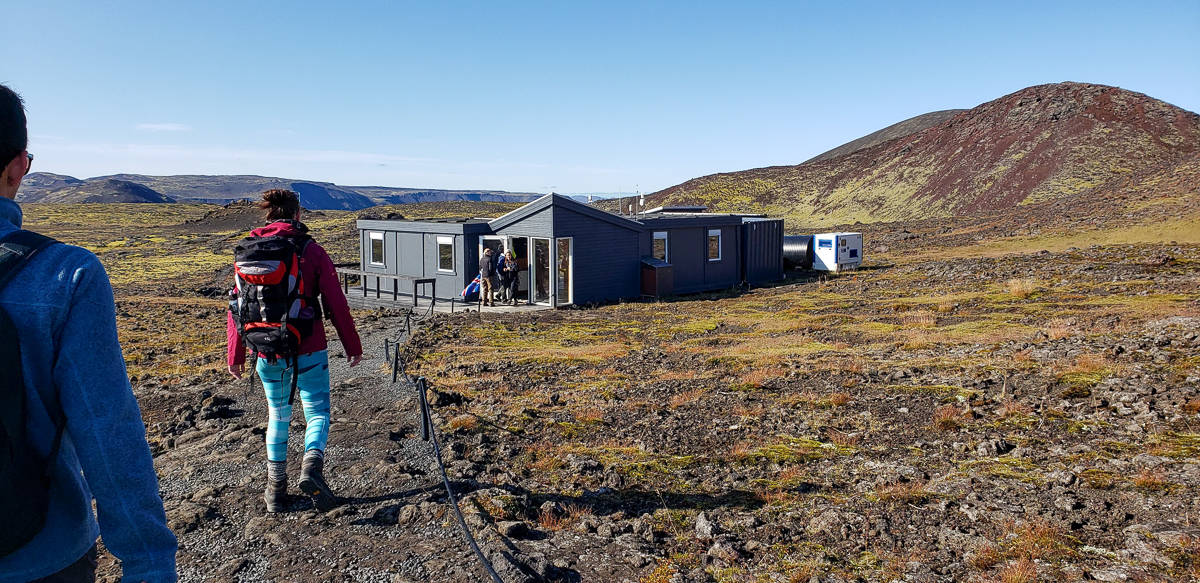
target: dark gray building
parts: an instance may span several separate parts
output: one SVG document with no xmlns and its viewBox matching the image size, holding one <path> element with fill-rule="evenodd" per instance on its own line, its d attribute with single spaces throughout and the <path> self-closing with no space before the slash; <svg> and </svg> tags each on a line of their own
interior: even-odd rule
<svg viewBox="0 0 1200 583">
<path fill-rule="evenodd" d="M 459 298 L 461 290 L 477 275 L 479 258 L 484 248 L 514 250 L 521 266 L 517 296 L 531 303 L 551 305 L 581 304 L 650 295 L 666 295 L 727 288 L 741 283 L 758 284 L 783 278 L 782 246 L 783 221 L 747 215 L 674 212 L 669 207 L 633 217 L 619 216 L 552 193 L 496 219 L 409 220 L 358 220 L 364 272 L 435 279 L 438 298 Z M 368 275 L 364 284 L 371 289 L 382 284 Z"/>
</svg>

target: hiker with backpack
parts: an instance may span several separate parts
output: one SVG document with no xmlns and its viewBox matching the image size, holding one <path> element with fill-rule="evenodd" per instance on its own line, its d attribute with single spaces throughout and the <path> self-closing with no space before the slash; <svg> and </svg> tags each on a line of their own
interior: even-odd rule
<svg viewBox="0 0 1200 583">
<path fill-rule="evenodd" d="M 120 561 L 124 582 L 166 583 L 176 581 L 176 540 L 168 526 L 139 407 L 130 385 L 118 340 L 113 293 L 106 272 L 94 253 L 21 229 L 22 213 L 14 198 L 34 159 L 27 151 L 26 117 L 19 95 L 0 84 L 0 520 L 0 583 L 70 583 L 94 581 L 97 562 L 97 538 L 102 536 L 106 549 Z"/>
<path fill-rule="evenodd" d="M 227 321 L 227 349 L 228 371 L 236 378 L 243 377 L 247 347 L 256 355 L 256 372 L 262 382 L 268 403 L 267 450 L 267 480 L 264 496 L 267 512 L 281 512 L 286 508 L 287 476 L 286 466 L 288 434 L 295 394 L 299 394 L 305 417 L 306 427 L 299 488 L 320 510 L 329 510 L 338 504 L 323 475 L 324 458 L 330 423 L 330 395 L 327 344 L 322 314 L 332 320 L 350 366 L 356 366 L 361 360 L 362 346 L 333 263 L 324 249 L 307 235 L 308 229 L 300 220 L 301 210 L 297 193 L 289 190 L 275 189 L 265 191 L 259 204 L 270 224 L 253 230 L 235 249 L 235 280 Z"/>
</svg>

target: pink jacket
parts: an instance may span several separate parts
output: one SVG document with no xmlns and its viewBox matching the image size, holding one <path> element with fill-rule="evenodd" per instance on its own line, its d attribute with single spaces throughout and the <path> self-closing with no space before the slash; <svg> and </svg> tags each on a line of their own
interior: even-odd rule
<svg viewBox="0 0 1200 583">
<path fill-rule="evenodd" d="M 318 291 L 313 296 L 319 295 L 323 297 L 322 306 L 330 311 L 327 315 L 332 321 L 347 356 L 358 356 L 362 354 L 361 342 L 357 332 L 334 266 L 326 251 L 314 241 L 307 245 L 300 260 L 301 279 L 310 290 L 315 283 Z M 243 364 L 246 358 L 245 349 L 231 314 L 227 314 L 227 361 L 230 366 Z M 327 349 L 327 340 L 322 318 L 315 321 L 313 333 L 301 342 L 299 349 L 301 355 Z M 250 236 L 295 236 L 303 233 L 292 222 L 276 222 L 250 231 Z"/>
</svg>

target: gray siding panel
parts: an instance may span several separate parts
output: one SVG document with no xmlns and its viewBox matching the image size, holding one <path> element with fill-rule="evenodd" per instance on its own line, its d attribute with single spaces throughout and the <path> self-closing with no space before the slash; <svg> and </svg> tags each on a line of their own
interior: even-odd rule
<svg viewBox="0 0 1200 583">
<path fill-rule="evenodd" d="M 464 246 L 466 238 L 460 234 L 443 234 L 427 233 L 423 235 L 424 277 L 436 279 L 437 297 L 442 298 L 460 297 L 460 292 L 475 274 L 467 276 L 465 251 Z M 453 272 L 439 271 L 437 236 L 448 236 L 453 238 L 455 253 L 455 266 Z"/>
<path fill-rule="evenodd" d="M 608 222 L 587 216 L 567 209 L 560 208 L 555 211 L 553 223 L 554 233 L 557 237 L 572 237 L 574 288 L 574 303 L 579 304 L 640 296 L 640 276 L 639 233 Z"/>
<path fill-rule="evenodd" d="M 739 283 L 740 277 L 739 261 L 740 255 L 740 244 L 737 226 L 727 226 L 719 227 L 721 234 L 721 259 L 717 261 L 708 261 L 708 230 L 719 228 L 714 226 L 703 229 L 701 233 L 703 238 L 701 251 L 701 255 L 704 265 L 704 280 L 709 289 L 721 289 L 731 287 Z"/>
<path fill-rule="evenodd" d="M 641 237 L 641 250 L 643 255 L 651 254 L 652 232 L 664 230 L 668 233 L 669 262 L 673 265 L 674 293 L 689 293 L 727 288 L 736 285 L 740 280 L 739 252 L 740 246 L 737 226 L 710 226 L 706 225 L 701 227 L 669 228 L 660 228 L 649 231 Z M 707 237 L 709 228 L 720 228 L 722 235 L 722 260 L 708 262 Z"/>
<path fill-rule="evenodd" d="M 705 259 L 704 250 L 706 242 L 704 236 L 705 229 L 699 228 L 682 228 L 678 229 L 668 229 L 668 255 L 669 261 L 674 267 L 674 292 L 679 293 L 686 293 L 708 289 L 705 277 Z"/>
<path fill-rule="evenodd" d="M 497 230 L 496 235 L 514 236 L 552 237 L 554 233 L 554 218 L 553 207 L 547 207 L 526 217 L 522 220 Z"/>
<path fill-rule="evenodd" d="M 360 261 L 361 270 L 369 273 L 392 274 L 396 273 L 399 259 L 396 249 L 396 238 L 397 234 L 393 232 L 383 231 L 384 240 L 384 265 L 375 265 L 370 262 L 370 233 L 382 231 L 378 229 L 360 231 L 360 244 L 361 248 Z M 372 289 L 381 285 L 383 289 L 390 289 L 391 282 L 386 280 L 381 284 L 379 278 L 364 276 L 364 284 Z"/>
<path fill-rule="evenodd" d="M 783 278 L 783 220 L 763 220 L 761 221 L 750 221 L 742 226 L 745 249 L 743 253 L 745 265 L 744 269 L 746 282 L 753 284 L 760 284 L 779 280 Z"/>
<path fill-rule="evenodd" d="M 423 277 L 425 272 L 425 259 L 423 251 L 423 235 L 419 233 L 398 233 L 398 247 L 399 267 L 398 274 L 416 277 Z"/>
<path fill-rule="evenodd" d="M 390 274 L 395 272 L 397 261 L 397 255 L 395 249 L 396 233 L 383 231 L 384 239 L 384 265 L 375 265 L 370 262 L 370 233 L 381 231 L 374 230 L 360 231 L 360 243 L 361 247 L 360 262 L 363 271 Z"/>
</svg>

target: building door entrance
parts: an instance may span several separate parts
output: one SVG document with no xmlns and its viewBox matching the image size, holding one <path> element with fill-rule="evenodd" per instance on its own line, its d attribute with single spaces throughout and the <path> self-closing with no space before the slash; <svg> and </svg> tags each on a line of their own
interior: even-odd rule
<svg viewBox="0 0 1200 583">
<path fill-rule="evenodd" d="M 556 267 L 555 272 L 556 288 L 555 301 L 557 305 L 567 305 L 573 302 L 573 269 L 572 238 L 557 238 L 556 243 L 555 263 Z"/>
<path fill-rule="evenodd" d="M 530 278 L 530 260 L 528 248 L 528 238 L 524 237 L 511 237 L 509 243 L 517 258 L 517 264 L 520 270 L 517 277 L 517 288 L 515 297 L 523 302 L 529 300 Z"/>
<path fill-rule="evenodd" d="M 530 279 L 532 283 L 532 302 L 542 304 L 549 304 L 551 293 L 551 254 L 550 239 L 544 238 L 531 238 L 533 247 L 530 274 Z"/>
</svg>

